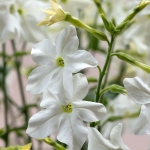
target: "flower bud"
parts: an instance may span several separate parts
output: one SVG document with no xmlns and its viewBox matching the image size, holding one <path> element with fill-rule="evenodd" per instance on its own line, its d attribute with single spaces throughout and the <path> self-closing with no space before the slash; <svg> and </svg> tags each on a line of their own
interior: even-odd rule
<svg viewBox="0 0 150 150">
<path fill-rule="evenodd" d="M 108 40 L 105 34 L 102 32 L 90 27 L 90 26 L 87 25 L 77 18 L 73 17 L 70 13 L 66 13 L 66 16 L 65 21 L 67 21 L 71 23 L 73 25 L 79 28 L 81 28 L 89 32 L 94 36 L 101 40 L 105 41 L 109 41 Z"/>
<path fill-rule="evenodd" d="M 118 34 L 123 31 L 128 24 L 135 16 L 136 15 L 148 5 L 150 4 L 150 1 L 144 0 L 142 0 L 138 5 L 133 11 L 132 13 L 127 16 L 121 24 L 116 27 L 116 33 Z"/>
<path fill-rule="evenodd" d="M 101 91 L 100 95 L 104 93 L 106 91 L 112 91 L 110 92 L 114 93 L 127 94 L 127 92 L 125 88 L 119 85 L 115 84 L 111 85 L 107 87 Z"/>
<path fill-rule="evenodd" d="M 150 73 L 150 66 L 142 63 L 135 60 L 133 60 L 135 59 L 126 54 L 122 52 L 116 52 L 118 53 L 114 53 L 110 56 L 117 56 L 119 59 L 129 63 L 140 68 L 145 71 L 145 72 Z"/>
<path fill-rule="evenodd" d="M 48 8 L 47 10 L 41 10 L 48 15 L 47 17 L 38 24 L 38 26 L 42 26 L 43 25 L 48 24 L 48 26 L 49 26 L 55 23 L 56 22 L 58 22 L 64 20 L 66 16 L 66 14 L 63 10 L 61 6 L 58 4 L 56 0 L 52 0 L 50 1 L 51 3 L 52 8 Z"/>
</svg>

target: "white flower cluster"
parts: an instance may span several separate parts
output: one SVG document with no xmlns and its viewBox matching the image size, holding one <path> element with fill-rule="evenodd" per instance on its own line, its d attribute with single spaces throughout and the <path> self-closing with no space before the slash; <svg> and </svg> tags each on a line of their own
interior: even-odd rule
<svg viewBox="0 0 150 150">
<path fill-rule="evenodd" d="M 88 122 L 95 122 L 101 120 L 106 113 L 106 108 L 102 104 L 98 103 L 90 102 L 86 101 L 82 101 L 87 94 L 88 90 L 88 83 L 86 77 L 82 74 L 77 72 L 85 68 L 91 67 L 95 67 L 99 64 L 97 62 L 90 53 L 84 50 L 77 50 L 79 42 L 76 34 L 76 30 L 74 26 L 69 26 L 61 31 L 57 36 L 54 44 L 49 40 L 47 39 L 35 45 L 31 53 L 33 60 L 40 66 L 33 70 L 29 76 L 27 90 L 28 91 L 33 94 L 38 94 L 43 92 L 43 98 L 40 105 L 44 109 L 30 118 L 28 127 L 26 132 L 32 137 L 39 138 L 45 138 L 53 133 L 57 132 L 57 139 L 62 142 L 67 144 L 70 150 L 80 150 L 82 146 L 86 140 L 88 133 L 88 129 L 83 121 Z M 125 147 L 122 143 L 121 139 L 116 141 L 109 142 L 109 141 L 103 138 L 101 134 L 90 128 L 89 131 L 89 137 L 92 134 L 97 134 L 97 140 L 101 140 L 97 146 L 100 147 L 104 147 L 108 144 L 111 150 L 113 149 Z M 121 124 L 120 124 L 114 128 L 119 128 L 119 131 L 113 131 L 117 129 L 113 129 L 112 133 L 110 138 L 114 139 L 117 133 L 117 135 L 121 136 Z M 92 142 L 90 142 L 89 150 L 92 150 L 93 140 L 88 139 Z M 77 74 L 73 75 L 75 73 Z"/>
<path fill-rule="evenodd" d="M 12 39 L 17 38 L 21 41 L 34 42 L 40 41 L 41 40 L 45 38 L 49 38 L 49 36 L 47 32 L 47 28 L 39 28 L 37 25 L 43 16 L 43 15 L 40 10 L 36 8 L 45 7 L 48 5 L 47 3 L 42 1 L 43 0 L 23 0 L 25 1 L 19 0 L 0 0 L 0 41 L 4 43 L 8 40 Z"/>
</svg>

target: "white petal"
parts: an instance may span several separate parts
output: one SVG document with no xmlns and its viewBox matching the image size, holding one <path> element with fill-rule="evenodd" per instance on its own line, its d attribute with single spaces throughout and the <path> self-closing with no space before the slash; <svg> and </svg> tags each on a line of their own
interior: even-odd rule
<svg viewBox="0 0 150 150">
<path fill-rule="evenodd" d="M 27 134 L 32 137 L 37 138 L 45 138 L 51 134 L 58 130 L 59 119 L 61 115 L 62 111 L 62 109 L 58 107 L 54 107 L 54 108 L 43 110 L 32 116 L 29 121 L 28 127 L 26 131 Z"/>
<path fill-rule="evenodd" d="M 70 100 L 72 98 L 73 94 L 73 81 L 72 72 L 71 74 L 70 70 L 68 70 L 65 68 L 63 72 L 63 84 L 65 92 L 65 94 L 68 100 Z"/>
<path fill-rule="evenodd" d="M 98 121 L 102 119 L 106 113 L 106 109 L 102 104 L 98 103 L 91 102 L 85 101 L 81 101 L 79 102 L 73 102 L 73 107 L 78 114 L 84 121 L 89 122 L 93 122 Z"/>
<path fill-rule="evenodd" d="M 71 98 L 75 101 L 81 100 L 84 99 L 88 92 L 88 82 L 86 76 L 80 73 L 76 74 L 73 76 L 73 98 Z"/>
<path fill-rule="evenodd" d="M 43 40 L 44 41 L 38 43 L 33 47 L 31 52 L 32 58 L 37 64 L 43 64 L 41 65 L 51 63 L 55 63 L 56 52 L 55 47 L 52 42 L 48 39 L 47 39 Z"/>
<path fill-rule="evenodd" d="M 144 83 L 140 78 L 136 77 L 134 78 L 125 78 L 123 82 L 126 89 L 130 97 L 137 103 L 141 104 L 145 104 L 150 103 L 150 89 L 147 84 Z"/>
<path fill-rule="evenodd" d="M 116 150 L 116 147 L 111 144 L 110 141 L 109 141 L 102 136 L 101 133 L 99 133 L 97 129 L 93 128 L 88 128 L 88 140 L 89 138 L 88 146 L 88 150 L 94 150 L 92 149 L 97 150 Z"/>
<path fill-rule="evenodd" d="M 58 57 L 59 56 L 63 56 L 63 58 L 66 54 L 71 53 L 77 50 L 79 44 L 79 40 L 78 40 L 76 31 L 75 27 L 74 27 L 70 25 L 70 26 L 67 27 L 58 34 L 55 41 L 56 49 Z"/>
<path fill-rule="evenodd" d="M 98 64 L 97 60 L 88 52 L 84 50 L 79 50 L 75 52 L 67 55 L 65 58 L 65 62 L 66 64 L 65 66 L 73 73 L 75 73 L 83 69 L 90 67 L 96 67 Z"/>
<path fill-rule="evenodd" d="M 94 150 L 101 150 L 99 149 L 106 150 L 129 150 L 129 148 L 122 142 L 121 133 L 122 128 L 122 124 L 119 124 L 115 126 L 112 130 L 110 134 L 110 141 L 106 139 L 102 136 L 100 132 L 94 128 L 89 128 L 88 133 L 89 142 L 88 146 L 88 150 L 93 150 L 94 147 Z"/>
<path fill-rule="evenodd" d="M 147 105 L 142 105 L 141 110 L 141 112 L 134 128 L 134 133 L 137 135 L 150 134 L 150 104 L 145 104 Z"/>
<path fill-rule="evenodd" d="M 61 104 L 56 94 L 54 94 L 47 89 L 43 92 L 43 98 L 40 104 L 41 107 L 46 108 L 51 108 L 55 106 L 57 103 L 58 107 L 60 105 L 61 108 Z"/>
<path fill-rule="evenodd" d="M 123 142 L 121 137 L 122 125 L 120 122 L 119 124 L 115 126 L 112 130 L 110 134 L 110 139 L 112 140 L 110 140 L 113 145 L 117 147 L 118 150 L 119 148 L 123 150 L 129 150 L 129 149 Z"/>
<path fill-rule="evenodd" d="M 57 139 L 62 142 L 67 144 L 69 146 L 69 150 L 80 150 L 86 139 L 87 133 L 87 129 L 83 123 L 78 117 L 77 119 L 77 115 L 72 113 L 70 114 L 64 113 L 64 114 L 63 118 L 61 115 L 62 118 L 60 122 L 58 136 L 57 134 Z"/>
<path fill-rule="evenodd" d="M 55 71 L 55 66 L 45 65 L 41 65 L 43 66 L 40 66 L 34 69 L 30 74 L 28 78 L 28 83 L 26 89 L 29 93 L 34 94 L 38 94 L 44 91 L 45 89 L 48 85 L 50 81 L 51 77 L 52 76 L 54 71 Z"/>
</svg>

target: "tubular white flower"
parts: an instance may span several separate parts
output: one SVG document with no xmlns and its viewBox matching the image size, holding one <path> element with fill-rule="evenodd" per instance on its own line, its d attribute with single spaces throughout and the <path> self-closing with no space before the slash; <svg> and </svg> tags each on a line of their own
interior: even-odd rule
<svg viewBox="0 0 150 150">
<path fill-rule="evenodd" d="M 81 75 L 80 73 L 73 76 L 73 93 L 71 97 L 71 98 L 66 96 L 61 93 L 61 96 L 56 95 L 50 92 L 48 89 L 43 92 L 43 99 L 40 105 L 42 107 L 47 109 L 45 109 L 39 112 L 30 118 L 28 127 L 26 133 L 32 137 L 37 138 L 45 138 L 51 134 L 57 131 L 58 132 L 57 137 L 58 140 L 62 142 L 67 144 L 71 150 L 79 150 L 82 146 L 86 139 L 87 133 L 88 133 L 87 128 L 83 122 L 84 121 L 89 122 L 93 122 L 98 121 L 105 115 L 106 111 L 105 107 L 102 104 L 98 103 L 83 101 L 81 100 L 86 96 L 88 89 L 88 83 L 86 78 L 82 73 Z M 82 86 L 79 85 L 81 84 Z"/>
<path fill-rule="evenodd" d="M 150 113 L 150 87 L 141 80 L 140 78 L 136 77 L 134 78 L 125 78 L 123 82 L 125 87 L 127 91 L 129 96 L 137 103 L 142 105 L 140 114 L 136 124 L 135 125 L 134 129 L 134 133 L 138 135 L 146 134 L 150 134 L 150 121 L 149 117 Z"/>
<path fill-rule="evenodd" d="M 63 82 L 64 89 L 65 88 L 68 92 L 67 93 L 71 96 L 73 91 L 72 86 L 72 73 L 76 73 L 81 70 L 88 67 L 96 67 L 98 64 L 94 57 L 88 52 L 84 50 L 77 50 L 79 42 L 77 36 L 76 32 L 75 27 L 71 26 L 68 26 L 68 27 L 60 32 L 57 36 L 55 41 L 55 45 L 49 40 L 47 39 L 35 45 L 31 52 L 32 57 L 35 62 L 41 66 L 38 67 L 32 71 L 28 78 L 27 91 L 33 94 L 38 94 L 44 91 L 45 88 L 49 85 L 52 87 L 54 92 L 56 91 L 53 89 L 59 89 L 59 88 Z"/>
<path fill-rule="evenodd" d="M 88 137 L 89 141 L 88 146 L 88 150 L 101 150 L 99 149 L 106 150 L 129 150 L 129 149 L 123 142 L 121 136 L 122 124 L 120 123 L 114 127 L 111 131 L 110 136 L 110 141 L 104 138 L 101 134 L 102 133 L 100 133 L 94 128 L 88 128 Z"/>
</svg>

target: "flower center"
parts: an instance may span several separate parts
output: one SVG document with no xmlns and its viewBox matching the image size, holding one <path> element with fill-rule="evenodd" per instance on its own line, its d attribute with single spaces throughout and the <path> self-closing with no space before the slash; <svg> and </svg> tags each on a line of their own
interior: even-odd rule
<svg viewBox="0 0 150 150">
<path fill-rule="evenodd" d="M 18 9 L 18 13 L 21 15 L 23 15 L 23 9 L 19 8 Z"/>
<path fill-rule="evenodd" d="M 14 5 L 11 5 L 9 9 L 9 10 L 12 15 L 15 11 Z"/>
<path fill-rule="evenodd" d="M 73 111 L 73 107 L 71 103 L 69 103 L 69 104 L 65 106 L 63 105 L 62 107 L 63 111 L 67 113 L 71 113 Z"/>
<path fill-rule="evenodd" d="M 65 64 L 64 65 L 64 60 L 60 57 L 56 59 L 57 66 L 59 66 L 63 67 Z"/>
</svg>

